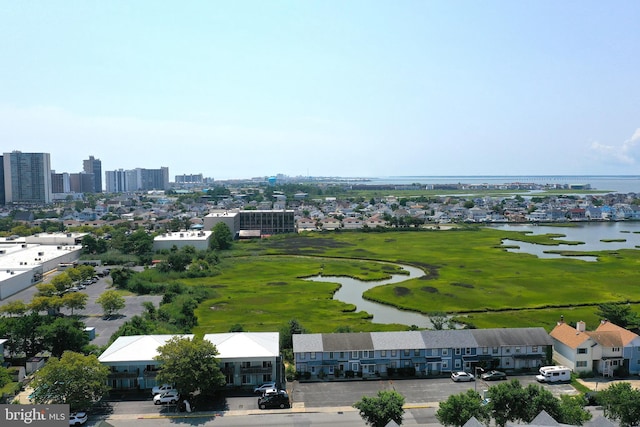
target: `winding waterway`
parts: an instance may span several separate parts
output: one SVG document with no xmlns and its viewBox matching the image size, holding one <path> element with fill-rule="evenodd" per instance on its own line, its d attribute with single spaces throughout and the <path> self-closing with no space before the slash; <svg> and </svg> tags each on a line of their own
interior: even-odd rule
<svg viewBox="0 0 640 427">
<path fill-rule="evenodd" d="M 329 276 L 313 276 L 306 279 L 309 280 L 323 282 L 337 283 L 342 284 L 340 288 L 334 295 L 334 299 L 350 304 L 354 304 L 357 308 L 356 311 L 365 311 L 373 316 L 372 323 L 415 325 L 422 328 L 432 328 L 432 324 L 428 316 L 419 313 L 408 311 L 366 300 L 362 296 L 366 290 L 379 286 L 395 283 L 399 283 L 408 280 L 421 277 L 425 274 L 421 269 L 415 267 L 404 265 L 400 265 L 403 269 L 409 272 L 409 275 L 400 274 L 392 275 L 389 279 L 378 281 L 363 281 L 349 277 Z"/>
</svg>

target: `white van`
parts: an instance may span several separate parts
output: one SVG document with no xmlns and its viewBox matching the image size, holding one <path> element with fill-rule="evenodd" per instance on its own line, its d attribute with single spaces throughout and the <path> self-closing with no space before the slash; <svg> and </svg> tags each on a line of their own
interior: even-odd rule
<svg viewBox="0 0 640 427">
<path fill-rule="evenodd" d="M 562 366 L 544 366 L 539 369 L 539 375 L 536 376 L 537 381 L 550 383 L 555 382 L 567 382 L 571 380 L 571 371 L 568 367 Z"/>
</svg>

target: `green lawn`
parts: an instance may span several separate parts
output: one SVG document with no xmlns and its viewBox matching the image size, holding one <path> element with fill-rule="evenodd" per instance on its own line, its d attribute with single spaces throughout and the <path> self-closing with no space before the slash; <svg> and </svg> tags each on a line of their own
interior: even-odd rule
<svg viewBox="0 0 640 427">
<path fill-rule="evenodd" d="M 568 322 L 580 321 L 595 322 L 595 305 L 604 302 L 640 302 L 640 251 L 632 250 L 597 252 L 599 262 L 587 262 L 575 259 L 542 259 L 526 254 L 510 253 L 500 247 L 501 239 L 528 240 L 533 237 L 519 232 L 483 228 L 451 231 L 364 233 L 342 233 L 276 236 L 270 239 L 238 243 L 221 263 L 221 276 L 183 281 L 192 285 L 214 287 L 217 297 L 203 303 L 197 310 L 200 331 L 221 332 L 241 323 L 246 331 L 275 330 L 294 317 L 312 332 L 331 332 L 346 325 L 354 330 L 390 330 L 407 328 L 401 325 L 373 325 L 364 314 L 353 313 L 353 307 L 331 299 L 337 285 L 305 281 L 300 278 L 316 274 L 353 276 L 366 280 L 380 279 L 393 272 L 393 266 L 360 260 L 375 260 L 410 264 L 421 268 L 427 273 L 424 278 L 374 288 L 365 293 L 366 298 L 425 313 L 440 311 L 467 316 L 467 321 L 478 327 L 543 326 L 550 330 L 562 313 Z M 537 242 L 549 244 L 550 236 L 534 236 Z"/>
</svg>

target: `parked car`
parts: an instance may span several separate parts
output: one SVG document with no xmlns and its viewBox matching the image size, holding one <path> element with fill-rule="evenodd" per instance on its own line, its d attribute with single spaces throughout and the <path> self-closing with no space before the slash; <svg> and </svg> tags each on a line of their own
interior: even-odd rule
<svg viewBox="0 0 640 427">
<path fill-rule="evenodd" d="M 156 386 L 152 388 L 152 395 L 163 394 L 161 393 L 177 391 L 176 390 L 172 385 L 166 384 L 161 384 L 163 385 Z"/>
<path fill-rule="evenodd" d="M 264 399 L 267 397 L 278 394 L 287 394 L 286 390 L 268 389 L 262 394 L 262 396 L 258 398 L 258 404 Z"/>
<path fill-rule="evenodd" d="M 481 378 L 486 381 L 499 380 L 505 380 L 507 379 L 507 375 L 503 372 L 494 370 L 481 374 Z"/>
<path fill-rule="evenodd" d="M 79 412 L 75 413 L 71 413 L 69 419 L 69 425 L 72 426 L 82 425 L 86 423 L 88 419 L 88 416 L 86 412 Z"/>
<path fill-rule="evenodd" d="M 262 409 L 274 408 L 278 408 L 282 409 L 290 407 L 290 403 L 288 394 L 282 390 L 281 392 L 263 397 L 259 402 L 259 408 Z"/>
<path fill-rule="evenodd" d="M 274 382 L 267 382 L 269 383 L 265 383 L 258 387 L 254 388 L 254 394 L 258 394 L 262 395 L 266 389 L 275 389 L 276 387 L 276 383 Z"/>
<path fill-rule="evenodd" d="M 179 395 L 177 391 L 169 391 L 171 392 L 167 392 L 155 395 L 153 399 L 154 404 L 157 405 L 168 403 L 169 404 L 173 404 L 177 403 L 179 399 Z"/>
<path fill-rule="evenodd" d="M 451 379 L 455 382 L 461 382 L 474 381 L 475 379 L 474 375 L 466 372 L 460 371 L 458 372 L 453 372 L 451 375 Z"/>
</svg>

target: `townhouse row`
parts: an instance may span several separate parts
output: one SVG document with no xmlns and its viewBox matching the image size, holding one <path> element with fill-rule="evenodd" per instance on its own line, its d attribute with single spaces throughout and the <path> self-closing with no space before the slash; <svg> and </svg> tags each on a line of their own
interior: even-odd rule
<svg viewBox="0 0 640 427">
<path fill-rule="evenodd" d="M 414 369 L 417 375 L 438 375 L 462 370 L 472 372 L 477 368 L 516 371 L 536 370 L 540 367 L 551 362 L 553 340 L 543 328 L 504 328 L 500 329 L 474 329 L 456 330 L 317 334 L 293 335 L 293 350 L 297 372 L 313 377 L 338 376 L 349 370 L 365 377 L 388 374 L 391 369 Z"/>
</svg>

